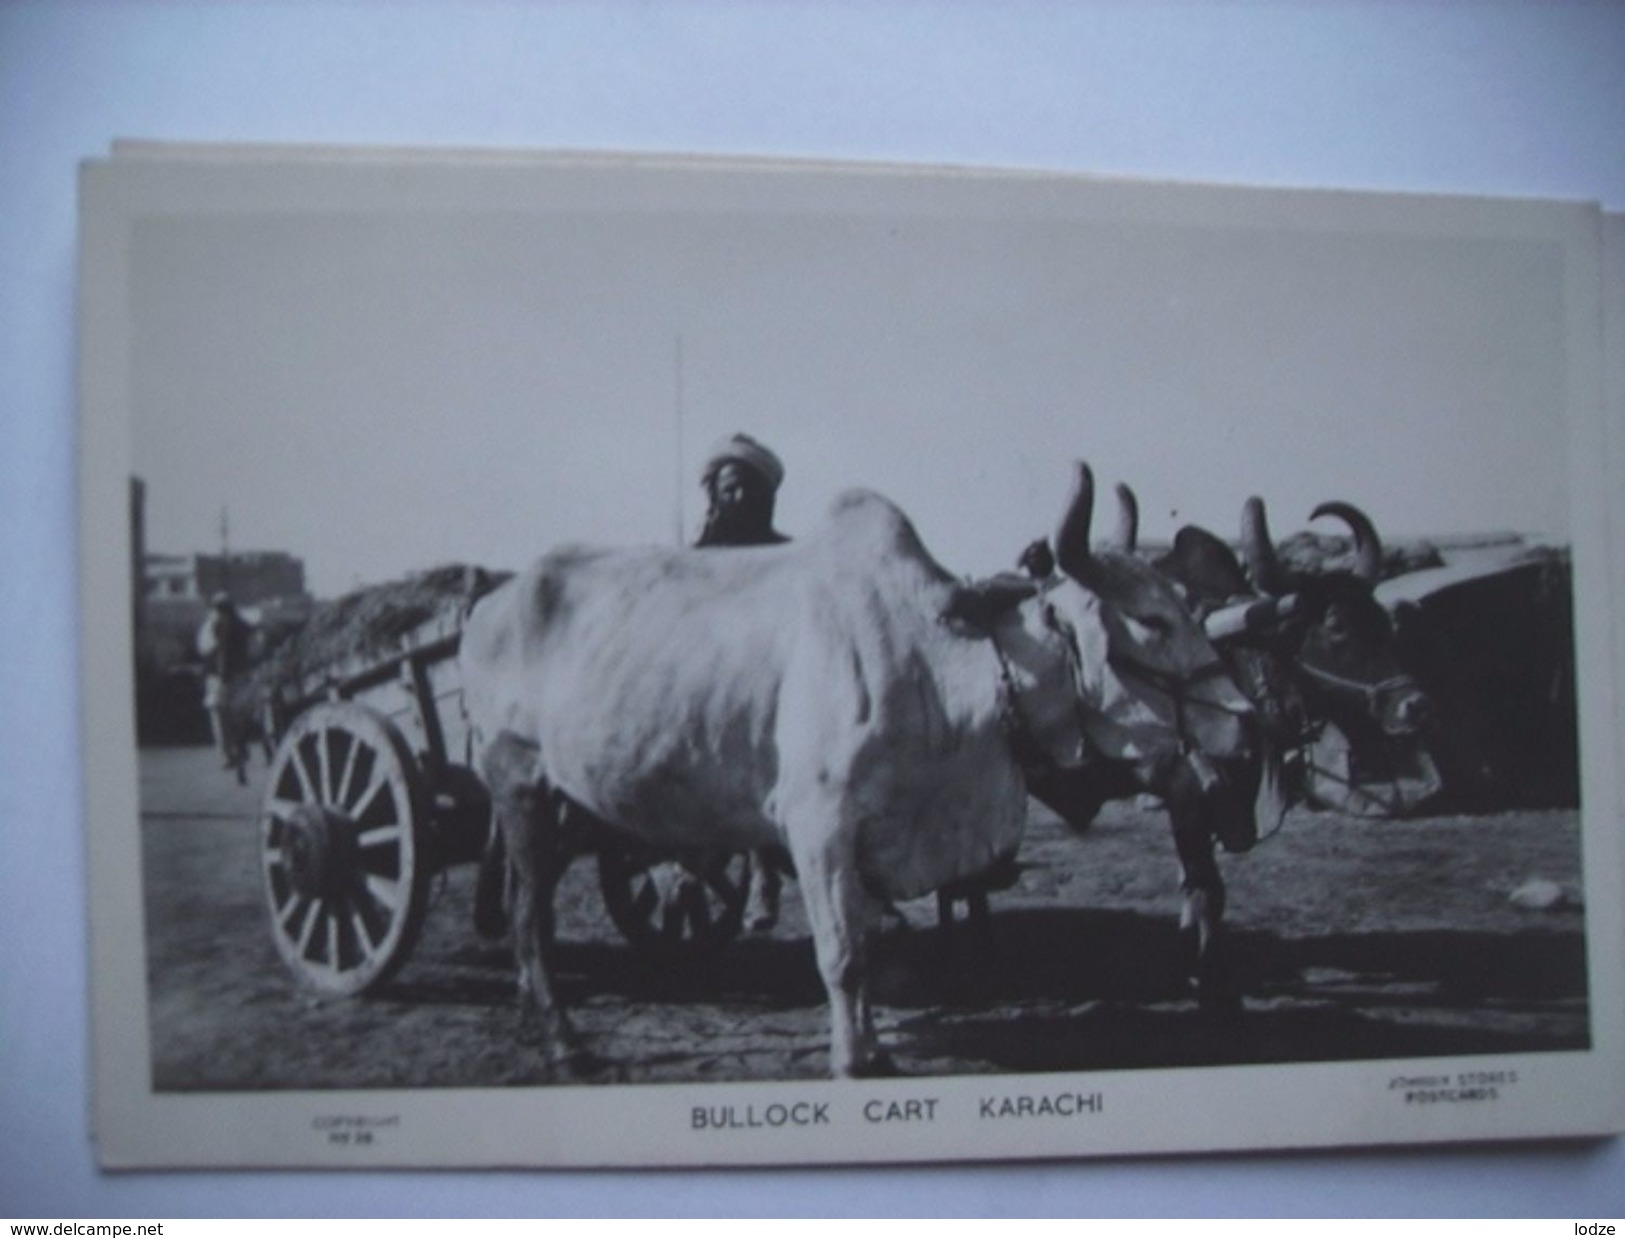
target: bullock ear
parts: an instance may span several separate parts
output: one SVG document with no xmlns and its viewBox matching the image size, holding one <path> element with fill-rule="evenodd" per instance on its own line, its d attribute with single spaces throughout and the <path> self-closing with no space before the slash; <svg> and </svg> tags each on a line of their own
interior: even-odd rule
<svg viewBox="0 0 1625 1238">
<path fill-rule="evenodd" d="M 1010 574 L 1003 574 L 984 580 L 956 586 L 941 614 L 942 622 L 966 628 L 979 637 L 990 635 L 994 625 L 1001 616 L 1040 591 L 1037 583 L 1027 578 Z"/>
<path fill-rule="evenodd" d="M 485 569 L 477 565 L 466 565 L 463 572 L 463 590 L 459 613 L 462 619 L 466 620 L 479 600 L 496 588 L 499 582 Z"/>
<path fill-rule="evenodd" d="M 1039 538 L 1030 543 L 1023 551 L 1018 560 L 1018 565 L 1027 575 L 1036 580 L 1045 580 L 1055 572 L 1055 560 L 1047 539 Z"/>
<path fill-rule="evenodd" d="M 1189 596 L 1205 604 L 1208 611 L 1237 595 L 1252 592 L 1245 573 L 1231 548 L 1217 536 L 1199 526 L 1187 525 L 1179 529 L 1168 552 L 1158 560 L 1157 567 L 1166 575 L 1172 576 L 1185 586 Z"/>
</svg>

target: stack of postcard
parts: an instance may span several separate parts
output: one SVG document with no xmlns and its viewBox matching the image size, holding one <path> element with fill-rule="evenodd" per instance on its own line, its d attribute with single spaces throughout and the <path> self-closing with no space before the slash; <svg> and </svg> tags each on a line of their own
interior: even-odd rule
<svg viewBox="0 0 1625 1238">
<path fill-rule="evenodd" d="M 1144 183 L 1034 172 L 647 156 L 124 145 L 82 169 L 82 569 L 96 1139 L 105 1166 L 718 1166 L 1036 1158 L 1598 1135 L 1625 1129 L 1625 788 L 1620 777 L 1625 435 L 1619 223 L 1590 204 Z"/>
</svg>

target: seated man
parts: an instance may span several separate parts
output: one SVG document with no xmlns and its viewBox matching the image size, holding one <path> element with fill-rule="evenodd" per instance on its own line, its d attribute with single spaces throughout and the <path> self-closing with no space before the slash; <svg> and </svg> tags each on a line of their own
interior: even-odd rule
<svg viewBox="0 0 1625 1238">
<path fill-rule="evenodd" d="M 776 494 L 786 472 L 775 453 L 748 435 L 738 433 L 720 442 L 707 458 L 700 478 L 709 502 L 705 524 L 695 543 L 697 547 L 749 546 L 780 543 L 790 540 L 773 527 Z M 767 852 L 756 852 L 751 855 L 751 881 L 745 921 L 751 931 L 765 931 L 777 924 L 781 887 L 780 860 Z"/>
<path fill-rule="evenodd" d="M 704 527 L 693 545 L 697 547 L 736 547 L 782 543 L 790 540 L 773 528 L 774 502 L 785 468 L 773 452 L 746 434 L 736 434 L 720 442 L 707 458 L 700 477 L 709 502 Z M 788 856 L 760 850 L 750 855 L 750 885 L 744 920 L 751 931 L 767 931 L 777 923 L 783 871 L 788 869 Z M 481 867 L 476 907 L 476 924 L 482 935 L 496 939 L 508 929 L 503 900 L 505 852 L 500 833 L 493 833 Z M 661 914 L 681 918 L 683 904 L 694 895 L 700 876 L 675 860 L 660 860 L 650 870 L 659 893 Z"/>
<path fill-rule="evenodd" d="M 775 453 L 745 434 L 736 434 L 718 444 L 705 463 L 701 480 L 709 502 L 705 524 L 695 543 L 696 547 L 761 545 L 783 543 L 789 539 L 772 527 L 777 490 L 786 473 Z"/>
</svg>

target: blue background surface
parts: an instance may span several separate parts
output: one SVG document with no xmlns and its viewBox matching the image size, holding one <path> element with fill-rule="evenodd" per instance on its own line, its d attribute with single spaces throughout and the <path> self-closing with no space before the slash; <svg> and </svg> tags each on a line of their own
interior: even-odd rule
<svg viewBox="0 0 1625 1238">
<path fill-rule="evenodd" d="M 1296 3 L 804 3 L 447 4 L 0 4 L 0 1175 L 0 1218 L 219 1216 L 723 1214 L 1620 1216 L 1625 1210 L 1625 1151 L 1620 1142 L 883 1170 L 578 1174 L 99 1174 L 87 1132 L 85 915 L 76 700 L 74 287 L 76 165 L 121 138 L 686 151 L 978 164 L 1236 183 L 1577 198 L 1625 209 L 1625 6 L 1604 4 Z"/>
</svg>

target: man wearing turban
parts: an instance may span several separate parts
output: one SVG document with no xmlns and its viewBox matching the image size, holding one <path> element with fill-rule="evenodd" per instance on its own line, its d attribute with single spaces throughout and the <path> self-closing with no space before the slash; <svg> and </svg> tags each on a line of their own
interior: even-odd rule
<svg viewBox="0 0 1625 1238">
<path fill-rule="evenodd" d="M 705 524 L 695 544 L 700 547 L 758 545 L 779 543 L 789 540 L 773 528 L 775 497 L 786 471 L 775 453 L 752 437 L 739 432 L 717 444 L 705 462 L 701 480 L 709 502 Z"/>
<path fill-rule="evenodd" d="M 749 546 L 781 543 L 790 540 L 773 527 L 775 496 L 786 472 L 780 460 L 770 449 L 745 433 L 737 433 L 719 442 L 705 461 L 701 479 L 708 498 L 708 511 L 703 529 L 695 543 L 697 547 Z M 781 880 L 777 857 L 759 850 L 751 855 L 751 877 L 745 924 L 753 931 L 767 931 L 778 922 Z"/>
</svg>

